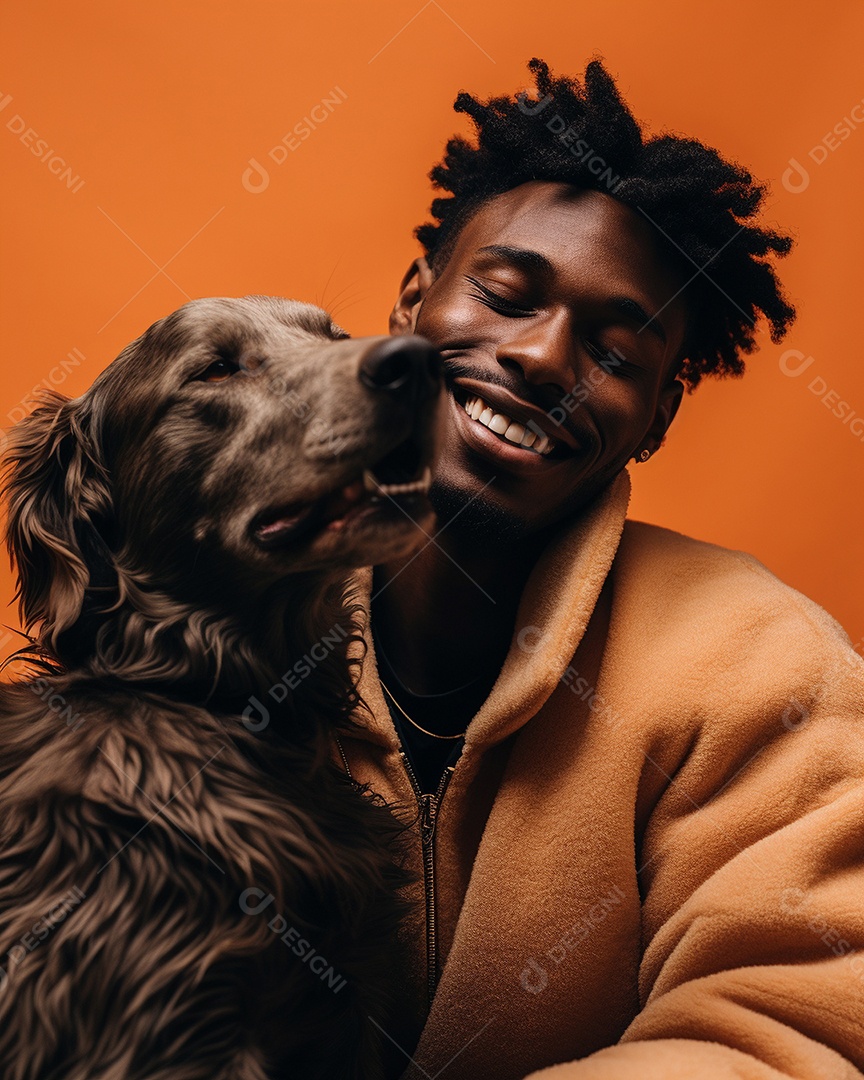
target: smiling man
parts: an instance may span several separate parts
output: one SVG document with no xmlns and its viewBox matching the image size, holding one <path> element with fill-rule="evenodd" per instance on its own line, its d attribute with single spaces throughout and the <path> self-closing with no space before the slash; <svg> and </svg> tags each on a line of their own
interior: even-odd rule
<svg viewBox="0 0 864 1080">
<path fill-rule="evenodd" d="M 836 621 L 749 556 L 628 519 L 629 461 L 644 461 L 660 448 L 684 396 L 706 376 L 741 375 L 761 318 L 779 341 L 795 314 L 779 289 L 770 257 L 788 252 L 789 240 L 755 223 L 764 192 L 745 171 L 700 143 L 670 136 L 646 140 L 600 62 L 589 64 L 584 81 L 553 77 L 541 61 L 532 61 L 537 93 L 481 103 L 463 92 L 456 105 L 476 122 L 478 144 L 456 137 L 431 176 L 445 192 L 417 234 L 426 251 L 406 273 L 391 318 L 392 334 L 422 333 L 442 351 L 447 389 L 446 431 L 432 493 L 439 529 L 414 557 L 358 573 L 357 590 L 370 614 L 358 731 L 338 744 L 339 759 L 355 777 L 416 818 L 416 912 L 404 930 L 404 969 L 394 973 L 404 1008 L 387 1035 L 392 1077 L 515 1080 L 549 1067 L 549 1080 L 852 1078 L 864 1068 L 864 664 Z"/>
</svg>

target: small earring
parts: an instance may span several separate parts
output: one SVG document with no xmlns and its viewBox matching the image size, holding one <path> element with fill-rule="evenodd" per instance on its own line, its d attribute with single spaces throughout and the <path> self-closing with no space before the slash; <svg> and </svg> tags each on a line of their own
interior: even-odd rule
<svg viewBox="0 0 864 1080">
<path fill-rule="evenodd" d="M 649 459 L 651 455 L 651 451 L 647 448 L 642 450 L 638 457 L 638 460 L 643 463 Z"/>
</svg>

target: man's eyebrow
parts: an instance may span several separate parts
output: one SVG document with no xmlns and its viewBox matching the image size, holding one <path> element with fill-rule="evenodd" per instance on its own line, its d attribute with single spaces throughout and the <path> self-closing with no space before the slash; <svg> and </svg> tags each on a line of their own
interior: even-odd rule
<svg viewBox="0 0 864 1080">
<path fill-rule="evenodd" d="M 533 250 L 502 245 L 490 245 L 478 249 L 478 254 L 490 254 L 510 263 L 520 269 L 528 270 L 545 274 L 551 274 L 555 268 L 549 259 L 539 252 Z"/>
<path fill-rule="evenodd" d="M 649 316 L 644 307 L 632 298 L 624 296 L 617 296 L 612 298 L 610 302 L 612 306 L 625 315 L 641 324 L 638 333 L 647 328 L 665 344 L 667 339 L 663 326 L 655 316 Z"/>
</svg>

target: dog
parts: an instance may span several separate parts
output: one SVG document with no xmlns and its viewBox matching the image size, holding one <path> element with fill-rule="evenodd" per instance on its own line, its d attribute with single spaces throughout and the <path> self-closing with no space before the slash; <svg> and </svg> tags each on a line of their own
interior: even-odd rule
<svg viewBox="0 0 864 1080">
<path fill-rule="evenodd" d="M 362 652 L 363 611 L 350 597 L 350 569 L 411 553 L 435 521 L 428 493 L 440 418 L 440 356 L 422 337 L 352 339 L 320 308 L 275 297 L 196 299 L 155 324 L 122 351 L 79 398 L 45 391 L 34 411 L 11 430 L 2 491 L 8 508 L 6 540 L 19 577 L 17 596 L 28 643 L 9 658 L 29 662 L 26 678 L 0 687 L 0 1074 L 6 1080 L 357 1080 L 382 1076 L 394 942 L 405 908 L 404 823 L 331 760 L 332 733 L 350 729 Z"/>
</svg>

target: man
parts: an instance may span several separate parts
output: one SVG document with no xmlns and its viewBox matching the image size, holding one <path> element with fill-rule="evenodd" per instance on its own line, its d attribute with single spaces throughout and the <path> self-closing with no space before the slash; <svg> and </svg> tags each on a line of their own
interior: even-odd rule
<svg viewBox="0 0 864 1080">
<path fill-rule="evenodd" d="M 407 272 L 390 319 L 392 334 L 422 333 L 442 351 L 448 392 L 446 436 L 432 493 L 440 529 L 414 558 L 357 573 L 357 591 L 371 614 L 360 692 L 369 708 L 337 752 L 351 774 L 416 819 L 417 909 L 406 927 L 402 1014 L 387 1033 L 393 1076 L 512 1080 L 536 1073 L 552 1080 L 842 1078 L 864 1074 L 864 663 L 836 621 L 749 556 L 626 519 L 629 464 L 657 452 L 683 398 L 705 376 L 740 375 L 761 315 L 778 341 L 793 318 L 770 263 L 790 242 L 753 222 L 764 192 L 745 171 L 695 141 L 666 137 L 646 141 L 600 62 L 589 64 L 584 82 L 554 77 L 535 59 L 536 95 L 479 102 L 463 92 L 455 104 L 476 122 L 478 144 L 455 138 L 431 177 L 452 196 L 433 201 L 434 222 L 416 230 L 426 252 Z"/>
</svg>

